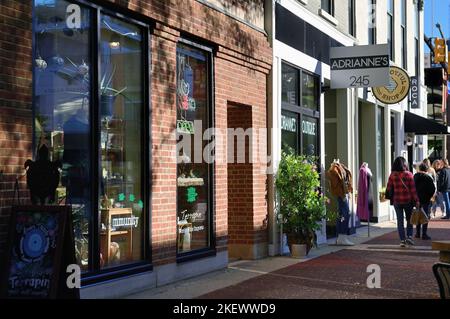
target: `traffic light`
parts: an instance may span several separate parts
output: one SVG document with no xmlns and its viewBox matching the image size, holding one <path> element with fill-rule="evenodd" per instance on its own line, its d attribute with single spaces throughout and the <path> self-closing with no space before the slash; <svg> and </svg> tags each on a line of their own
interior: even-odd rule
<svg viewBox="0 0 450 319">
<path fill-rule="evenodd" d="M 434 57 L 434 63 L 436 64 L 441 63 L 445 63 L 447 58 L 447 51 L 445 39 L 436 38 L 435 40 Z"/>
</svg>

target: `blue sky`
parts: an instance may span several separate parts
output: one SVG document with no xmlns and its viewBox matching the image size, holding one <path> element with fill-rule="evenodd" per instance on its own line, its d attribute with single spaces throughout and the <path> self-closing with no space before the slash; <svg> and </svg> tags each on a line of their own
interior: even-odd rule
<svg viewBox="0 0 450 319">
<path fill-rule="evenodd" d="M 440 23 L 445 36 L 450 39 L 450 0 L 425 0 L 425 9 L 424 13 L 425 17 L 425 33 L 428 37 L 437 36 L 441 37 L 438 30 L 435 26 L 436 23 Z"/>
</svg>

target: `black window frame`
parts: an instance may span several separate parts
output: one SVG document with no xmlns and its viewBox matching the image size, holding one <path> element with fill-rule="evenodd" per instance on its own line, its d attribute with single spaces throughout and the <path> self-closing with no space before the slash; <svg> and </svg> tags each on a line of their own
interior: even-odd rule
<svg viewBox="0 0 450 319">
<path fill-rule="evenodd" d="M 402 41 L 401 39 L 402 47 L 401 51 L 402 59 L 402 68 L 406 70 L 408 69 L 407 44 L 407 5 L 406 0 L 400 0 L 401 10 L 401 31 Z"/>
<path fill-rule="evenodd" d="M 371 23 L 373 23 L 373 21 L 368 20 L 368 44 L 371 45 L 375 45 L 377 42 L 376 35 L 377 37 L 376 30 L 376 26 L 371 26 Z M 375 17 L 376 20 L 376 0 L 369 0 L 371 3 L 371 15 L 369 15 L 368 19 Z"/>
<path fill-rule="evenodd" d="M 321 93 L 320 84 L 320 78 L 318 75 L 300 68 L 284 60 L 280 63 L 287 65 L 292 68 L 296 69 L 298 73 L 299 82 L 298 86 L 299 100 L 298 105 L 291 104 L 281 101 L 281 112 L 287 112 L 291 115 L 295 114 L 297 122 L 297 137 L 296 154 L 298 155 L 303 154 L 303 135 L 301 129 L 303 118 L 305 116 L 317 119 L 318 123 L 317 138 L 317 157 L 320 157 L 321 149 L 320 138 L 321 140 L 320 129 L 321 114 L 320 111 L 320 91 Z M 318 101 L 317 102 L 317 109 L 313 110 L 309 108 L 303 106 L 303 97 L 302 86 L 303 74 L 307 74 L 313 77 L 317 80 L 316 92 Z"/>
<path fill-rule="evenodd" d="M 215 212 L 215 182 L 216 170 L 215 163 L 208 163 L 208 170 L 209 185 L 208 194 L 208 213 L 209 241 L 209 247 L 204 248 L 183 253 L 179 253 L 178 248 L 178 242 L 176 245 L 176 263 L 182 263 L 207 257 L 214 256 L 217 254 L 216 245 L 216 233 L 214 228 L 216 215 Z M 215 98 L 214 91 L 215 86 L 214 69 L 214 59 L 216 52 L 215 48 L 213 46 L 196 39 L 194 39 L 187 35 L 182 34 L 178 40 L 177 47 L 178 50 L 178 43 L 182 44 L 186 46 L 190 46 L 207 54 L 208 82 L 208 87 L 207 91 L 208 97 L 208 106 L 207 110 L 208 114 L 209 128 L 215 127 Z M 176 195 L 176 216 L 178 216 L 178 188 L 177 186 Z M 176 230 L 178 233 L 178 225 Z M 203 126 L 204 130 L 207 127 Z"/>
<path fill-rule="evenodd" d="M 356 12 L 355 8 L 356 8 L 355 4 L 356 0 L 348 0 L 348 8 L 349 30 L 349 34 L 354 37 L 356 36 Z"/>
<path fill-rule="evenodd" d="M 394 1 L 392 0 L 388 0 L 387 21 L 387 32 L 388 32 L 387 36 L 387 40 L 389 47 L 390 58 L 392 62 L 393 61 L 395 60 L 394 53 L 395 39 L 395 35 L 394 14 L 395 14 Z"/>
<path fill-rule="evenodd" d="M 321 0 L 321 9 L 328 13 L 329 14 L 334 17 L 335 11 L 334 0 Z"/>
<path fill-rule="evenodd" d="M 151 150 L 152 140 L 151 131 L 152 123 L 151 116 L 152 112 L 151 95 L 151 34 L 153 26 L 140 15 L 125 9 L 116 8 L 113 4 L 99 5 L 86 0 L 64 0 L 70 3 L 78 5 L 90 11 L 90 60 L 92 64 L 90 68 L 91 81 L 89 102 L 90 108 L 90 156 L 92 185 L 91 198 L 91 213 L 89 227 L 89 262 L 88 271 L 81 274 L 81 287 L 153 270 L 152 258 L 151 221 L 152 216 L 151 197 L 152 181 L 151 177 L 152 165 L 152 155 Z M 141 130 L 142 137 L 141 144 L 142 156 L 141 161 L 143 176 L 141 180 L 141 185 L 144 196 L 144 211 L 143 215 L 144 220 L 141 240 L 142 246 L 142 260 L 113 267 L 101 268 L 100 261 L 100 247 L 99 192 L 101 168 L 100 147 L 99 143 L 101 127 L 100 118 L 100 77 L 101 67 L 100 46 L 101 14 L 108 15 L 139 27 L 142 32 L 142 92 L 143 106 L 141 112 L 143 120 Z M 34 59 L 36 42 L 34 29 L 35 13 L 35 7 L 33 3 L 32 10 L 33 29 L 32 34 L 32 53 Z M 34 95 L 36 90 L 35 73 L 35 68 L 33 68 L 33 84 L 32 115 L 34 120 L 36 113 L 36 108 Z M 35 131 L 35 124 L 33 119 L 33 151 L 36 147 L 34 135 Z"/>
</svg>

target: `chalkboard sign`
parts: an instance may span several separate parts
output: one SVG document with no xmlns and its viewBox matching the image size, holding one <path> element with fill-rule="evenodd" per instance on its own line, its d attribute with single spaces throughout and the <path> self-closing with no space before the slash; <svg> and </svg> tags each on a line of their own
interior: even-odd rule
<svg viewBox="0 0 450 319">
<path fill-rule="evenodd" d="M 71 291 L 67 288 L 65 272 L 68 264 L 74 264 L 75 260 L 72 227 L 71 228 L 71 206 L 15 206 L 12 210 L 6 260 L 2 273 L 2 282 L 1 296 L 17 299 L 22 298 L 40 299 L 53 298 L 67 298 L 78 297 L 79 291 Z"/>
</svg>

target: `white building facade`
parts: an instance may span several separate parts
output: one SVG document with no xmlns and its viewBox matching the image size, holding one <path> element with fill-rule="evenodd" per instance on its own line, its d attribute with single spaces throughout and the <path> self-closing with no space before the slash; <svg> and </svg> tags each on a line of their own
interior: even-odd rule
<svg viewBox="0 0 450 319">
<path fill-rule="evenodd" d="M 274 160 L 275 172 L 283 149 L 289 146 L 299 154 L 320 156 L 323 189 L 329 194 L 325 173 L 336 158 L 353 172 L 353 188 L 357 191 L 359 168 L 365 161 L 373 172 L 373 193 L 374 205 L 372 222 L 380 222 L 394 219 L 395 215 L 388 203 L 379 203 L 379 190 L 386 185 L 392 161 L 398 156 L 403 156 L 411 162 L 421 161 L 426 157 L 427 141 L 426 136 L 416 136 L 405 133 L 404 113 L 409 111 L 426 118 L 426 90 L 424 86 L 423 25 L 423 11 L 419 10 L 420 4 L 414 0 L 279 0 L 266 2 L 267 20 L 270 26 L 274 57 L 269 96 L 273 106 L 269 113 L 269 124 L 273 131 L 269 147 Z M 330 89 L 330 48 L 336 46 L 350 46 L 392 43 L 391 65 L 402 67 L 411 76 L 418 76 L 420 85 L 420 107 L 411 110 L 409 97 L 396 105 L 385 105 L 376 101 L 371 89 Z M 272 177 L 269 181 L 269 204 L 270 238 L 269 253 L 276 254 L 280 253 L 281 230 L 277 221 L 276 195 Z M 356 211 L 356 191 L 350 201 L 352 232 L 359 224 Z M 322 230 L 318 232 L 318 244 L 327 242 L 327 229 L 324 222 Z M 328 237 L 332 237 L 333 230 L 328 229 Z"/>
</svg>

